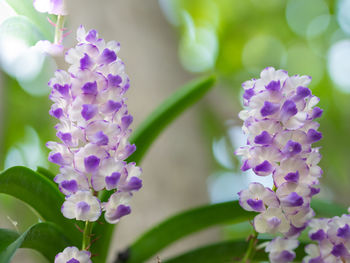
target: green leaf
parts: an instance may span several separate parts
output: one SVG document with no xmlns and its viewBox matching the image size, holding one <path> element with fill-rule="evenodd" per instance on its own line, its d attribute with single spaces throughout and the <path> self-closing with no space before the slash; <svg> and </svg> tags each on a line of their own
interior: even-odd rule
<svg viewBox="0 0 350 263">
<path fill-rule="evenodd" d="M 231 224 L 238 223 L 253 219 L 256 213 L 246 211 L 242 209 L 237 201 L 233 202 L 229 202 L 204 206 L 178 214 L 158 224 L 140 237 L 136 242 L 132 244 L 129 250 L 130 256 L 128 263 L 140 262 L 144 262 L 159 251 L 181 238 L 204 229 L 206 229 L 215 225 L 226 224 Z"/>
<path fill-rule="evenodd" d="M 246 211 L 242 209 L 237 201 L 233 201 L 219 204 L 209 205 L 191 210 L 185 212 L 174 216 L 158 224 L 144 234 L 135 242 L 131 246 L 128 251 L 130 257 L 125 261 L 120 261 L 130 263 L 143 262 L 163 249 L 178 240 L 195 232 L 220 224 L 235 224 L 253 219 L 256 213 Z M 346 210 L 340 206 L 327 202 L 318 200 L 314 200 L 311 205 L 315 210 L 317 216 L 325 216 L 330 217 L 341 214 L 346 212 Z"/>
<path fill-rule="evenodd" d="M 347 214 L 347 210 L 345 207 L 338 204 L 323 200 L 313 199 L 315 200 L 312 200 L 311 206 L 314 210 L 316 214 L 316 217 L 324 217 L 328 218 L 336 216 L 339 216 L 343 214 Z"/>
<path fill-rule="evenodd" d="M 238 262 L 240 258 L 242 258 L 248 246 L 248 242 L 244 241 L 226 241 L 214 244 L 213 244 L 192 250 L 181 255 L 164 261 L 164 263 L 191 263 L 196 262 L 207 263 L 218 262 L 216 263 L 227 262 Z M 264 261 L 269 262 L 268 255 L 262 248 L 256 252 L 252 262 L 259 262 Z M 304 244 L 300 244 L 296 251 L 296 259 L 299 263 L 305 254 L 304 249 Z M 259 244 L 260 244 L 270 240 L 259 240 Z"/>
<path fill-rule="evenodd" d="M 3 242 L 7 242 L 8 246 L 0 247 L 0 263 L 6 263 L 10 262 L 16 251 L 19 247 L 35 249 L 42 254 L 51 262 L 53 262 L 56 254 L 62 251 L 65 247 L 70 246 L 72 243 L 67 236 L 59 227 L 52 223 L 46 222 L 48 223 L 39 223 L 34 225 L 21 235 L 15 232 L 4 229 L 0 229 L 0 245 Z"/>
<path fill-rule="evenodd" d="M 40 166 L 38 166 L 36 172 L 39 173 L 47 178 L 52 181 L 54 181 L 52 180 L 56 177 L 55 176 L 52 172 L 45 168 Z"/>
<path fill-rule="evenodd" d="M 30 19 L 37 27 L 47 40 L 53 41 L 54 33 L 54 27 L 47 21 L 47 17 L 50 17 L 55 23 L 55 16 L 50 15 L 36 11 L 33 5 L 33 1 L 31 0 L 6 0 L 6 1 L 14 10 L 18 15 L 21 15 L 26 17 Z"/>
<path fill-rule="evenodd" d="M 81 234 L 74 225 L 75 221 L 66 219 L 61 212 L 61 207 L 64 201 L 64 197 L 55 184 L 44 176 L 25 167 L 17 166 L 8 169 L 1 173 L 0 174 L 0 193 L 8 194 L 26 203 L 30 206 L 46 221 L 54 222 L 60 227 L 69 233 L 75 245 L 79 245 L 81 242 Z"/>
<path fill-rule="evenodd" d="M 0 229 L 0 251 L 2 251 L 4 249 L 11 243 L 18 238 L 19 234 L 16 232 L 11 230 L 5 229 Z"/>
<path fill-rule="evenodd" d="M 139 164 L 152 143 L 163 130 L 175 119 L 183 112 L 203 97 L 214 85 L 216 80 L 214 76 L 209 77 L 203 78 L 190 82 L 167 99 L 152 113 L 149 116 L 136 130 L 132 135 L 130 141 L 137 146 L 137 150 L 128 160 Z M 102 224 L 95 223 L 93 229 L 93 233 L 100 238 L 92 247 L 92 252 L 100 255 L 96 257 L 95 262 L 98 263 L 105 263 L 108 251 L 108 245 L 113 235 L 114 226 L 103 221 Z M 111 193 L 112 192 L 103 191 L 99 196 L 102 201 L 107 201 Z"/>
<path fill-rule="evenodd" d="M 153 142 L 162 131 L 177 117 L 187 109 L 202 98 L 214 85 L 216 79 L 213 75 L 209 77 L 203 78 L 190 82 L 167 99 L 159 106 L 149 116 L 135 131 L 131 136 L 130 141 L 136 145 L 137 149 L 129 159 L 134 162 L 139 163 Z"/>
</svg>

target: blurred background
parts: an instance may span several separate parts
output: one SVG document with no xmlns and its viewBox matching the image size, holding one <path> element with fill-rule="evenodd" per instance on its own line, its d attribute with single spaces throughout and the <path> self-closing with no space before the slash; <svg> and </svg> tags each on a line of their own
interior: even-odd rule
<svg viewBox="0 0 350 263">
<path fill-rule="evenodd" d="M 285 69 L 291 74 L 311 75 L 313 79 L 310 88 L 321 99 L 320 105 L 325 111 L 320 121 L 324 138 L 319 144 L 323 157 L 321 165 L 324 171 L 321 194 L 317 197 L 330 200 L 349 206 L 348 190 L 350 186 L 350 139 L 350 0 L 244 0 L 106 0 L 102 1 L 84 0 L 67 0 L 70 13 L 66 26 L 73 32 L 65 38 L 64 46 L 69 47 L 75 44 L 75 30 L 81 23 L 88 29 L 96 29 L 105 40 L 115 39 L 121 43 L 120 57 L 124 60 L 132 84 L 127 96 L 129 109 L 134 116 L 133 128 L 137 127 L 154 108 L 183 84 L 198 76 L 216 73 L 219 80 L 214 90 L 204 99 L 181 117 L 166 130 L 155 143 L 142 163 L 144 187 L 132 200 L 133 213 L 120 222 L 110 256 L 111 261 L 118 251 L 123 249 L 144 231 L 166 217 L 183 210 L 203 204 L 233 200 L 237 198 L 237 192 L 248 185 L 250 181 L 260 179 L 247 172 L 240 172 L 240 162 L 233 154 L 234 149 L 245 143 L 237 116 L 242 107 L 241 100 L 242 91 L 241 83 L 248 79 L 259 77 L 259 71 L 268 66 Z M 41 21 L 18 15 L 4 0 L 0 0 L 0 170 L 16 165 L 25 165 L 34 169 L 39 165 L 57 172 L 57 167 L 48 163 L 45 143 L 50 140 L 56 140 L 54 126 L 56 121 L 47 113 L 51 104 L 48 98 L 49 90 L 47 83 L 56 68 L 66 68 L 63 63 L 30 48 L 40 39 L 52 40 L 54 28 L 46 21 L 46 14 L 42 14 Z M 0 226 L 15 229 L 21 232 L 39 219 L 25 204 L 4 195 L 0 195 Z M 249 225 L 244 224 L 239 226 L 212 229 L 181 241 L 159 255 L 163 259 L 182 251 L 222 239 L 228 239 L 239 230 L 243 238 L 249 231 Z M 46 262 L 39 254 L 22 248 L 12 262 Z M 24 8 L 31 8 L 32 0 L 22 0 Z M 264 184 L 271 185 L 271 181 L 264 178 Z M 149 262 L 158 262 L 155 258 Z"/>
</svg>

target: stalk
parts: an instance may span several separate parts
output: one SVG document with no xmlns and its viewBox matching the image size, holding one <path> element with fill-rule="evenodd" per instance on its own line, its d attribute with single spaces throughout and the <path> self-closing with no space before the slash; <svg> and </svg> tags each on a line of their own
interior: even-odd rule
<svg viewBox="0 0 350 263">
<path fill-rule="evenodd" d="M 241 263 L 246 263 L 250 262 L 251 258 L 252 260 L 256 251 L 256 246 L 258 234 L 254 229 L 254 232 L 252 236 L 250 238 L 248 248 L 243 258 L 242 257 Z"/>
<path fill-rule="evenodd" d="M 91 242 L 90 238 L 91 239 L 92 226 L 93 224 L 91 222 L 87 221 L 86 220 L 85 225 L 84 231 L 83 233 L 82 250 L 89 250 L 89 247 Z"/>
<path fill-rule="evenodd" d="M 65 18 L 66 17 L 62 15 L 58 15 L 56 24 L 54 40 L 54 44 L 60 44 L 62 41 L 62 30 L 64 26 Z"/>
</svg>

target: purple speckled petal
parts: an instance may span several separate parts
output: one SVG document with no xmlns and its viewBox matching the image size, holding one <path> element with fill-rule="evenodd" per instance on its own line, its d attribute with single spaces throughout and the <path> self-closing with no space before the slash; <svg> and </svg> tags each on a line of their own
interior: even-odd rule
<svg viewBox="0 0 350 263">
<path fill-rule="evenodd" d="M 300 143 L 290 140 L 286 143 L 286 144 L 282 152 L 290 157 L 295 155 L 301 152 L 302 151 L 302 147 Z"/>
<path fill-rule="evenodd" d="M 333 250 L 332 248 L 331 254 L 332 254 L 337 257 L 346 257 L 348 254 L 348 252 L 346 248 L 343 243 L 339 243 L 341 244 L 334 245 Z"/>
<path fill-rule="evenodd" d="M 284 178 L 286 181 L 291 182 L 295 182 L 295 183 L 299 181 L 299 173 L 297 170 L 295 173 L 291 172 L 287 174 Z"/>
<path fill-rule="evenodd" d="M 142 180 L 140 178 L 136 177 L 131 177 L 127 185 L 126 189 L 129 191 L 135 191 L 139 190 L 142 186 Z"/>
<path fill-rule="evenodd" d="M 297 93 L 295 97 L 294 98 L 295 101 L 298 101 L 307 97 L 311 95 L 311 92 L 309 88 L 300 86 L 298 87 L 297 88 L 296 93 Z"/>
<path fill-rule="evenodd" d="M 114 112 L 119 110 L 122 106 L 123 105 L 119 102 L 114 101 L 110 100 L 107 102 L 107 106 L 108 112 Z"/>
<path fill-rule="evenodd" d="M 92 42 L 93 42 L 97 40 L 97 31 L 95 30 L 90 30 L 87 35 L 85 39 L 87 40 L 85 41 Z"/>
<path fill-rule="evenodd" d="M 283 119 L 287 119 L 295 115 L 298 111 L 295 103 L 291 100 L 286 100 L 283 105 L 281 109 L 281 112 L 283 116 Z"/>
<path fill-rule="evenodd" d="M 263 132 L 255 137 L 254 140 L 255 143 L 258 144 L 266 145 L 271 143 L 272 142 L 272 138 L 268 132 L 267 131 L 263 131 Z"/>
<path fill-rule="evenodd" d="M 72 137 L 71 133 L 67 133 L 57 132 L 56 136 L 57 134 L 57 138 L 58 136 L 62 141 L 62 142 L 68 145 L 70 145 L 72 142 Z"/>
<path fill-rule="evenodd" d="M 81 201 L 76 204 L 76 210 L 79 216 L 80 218 L 80 216 L 85 214 L 89 212 L 91 208 L 89 204 L 84 201 Z"/>
<path fill-rule="evenodd" d="M 319 132 L 314 129 L 309 129 L 307 133 L 308 142 L 311 143 L 313 143 L 318 141 L 322 139 L 322 133 Z"/>
<path fill-rule="evenodd" d="M 279 218 L 275 217 L 272 217 L 267 220 L 268 225 L 272 228 L 276 228 L 281 224 L 281 220 Z"/>
<path fill-rule="evenodd" d="M 60 185 L 61 185 L 62 188 L 72 193 L 76 192 L 78 189 L 78 184 L 76 180 L 66 180 L 62 181 Z"/>
<path fill-rule="evenodd" d="M 263 106 L 260 111 L 261 115 L 264 117 L 271 115 L 275 113 L 279 110 L 280 106 L 279 104 L 270 102 L 269 101 L 265 101 Z"/>
<path fill-rule="evenodd" d="M 279 91 L 281 86 L 280 87 L 280 82 L 279 80 L 275 81 L 273 80 L 266 86 L 265 87 L 266 89 L 270 91 Z"/>
<path fill-rule="evenodd" d="M 117 220 L 126 215 L 130 214 L 131 212 L 131 208 L 128 206 L 122 204 L 118 206 L 115 212 L 111 218 L 112 221 Z"/>
<path fill-rule="evenodd" d="M 321 229 L 311 234 L 310 235 L 310 239 L 314 240 L 315 241 L 321 241 L 326 238 L 326 232 L 325 234 L 324 230 Z"/>
<path fill-rule="evenodd" d="M 303 197 L 302 197 L 295 192 L 292 192 L 287 196 L 281 199 L 282 204 L 287 207 L 295 207 L 302 206 L 304 202 Z"/>
<path fill-rule="evenodd" d="M 100 161 L 100 159 L 96 156 L 92 155 L 90 156 L 89 156 L 84 159 L 84 163 L 86 171 L 88 172 L 92 172 L 97 171 L 95 170 L 99 167 Z"/>
<path fill-rule="evenodd" d="M 264 204 L 262 200 L 260 200 L 248 199 L 247 202 L 248 205 L 254 210 L 259 212 L 264 211 Z"/>
<path fill-rule="evenodd" d="M 245 90 L 244 95 L 243 93 L 243 98 L 247 100 L 248 100 L 252 97 L 254 96 L 255 92 L 254 93 L 254 88 L 249 89 Z"/>
<path fill-rule="evenodd" d="M 59 84 L 54 84 L 53 87 L 55 89 L 62 95 L 64 96 L 68 96 L 69 94 L 70 86 L 67 84 L 63 85 L 63 86 Z"/>
<path fill-rule="evenodd" d="M 54 117 L 58 119 L 59 119 L 63 116 L 63 112 L 62 108 L 58 108 L 52 111 L 50 111 L 50 114 Z"/>
<path fill-rule="evenodd" d="M 259 172 L 272 172 L 273 168 L 273 167 L 266 159 L 265 161 L 258 165 L 254 168 L 254 171 Z"/>
<path fill-rule="evenodd" d="M 94 136 L 94 143 L 95 143 L 100 146 L 104 145 L 108 145 L 109 141 L 109 139 L 107 135 L 102 132 L 104 131 L 101 131 L 97 132 Z"/>
<path fill-rule="evenodd" d="M 108 78 L 108 82 L 110 86 L 114 87 L 118 87 L 122 82 L 122 79 L 120 75 L 115 75 L 109 74 L 107 78 Z"/>
<path fill-rule="evenodd" d="M 105 179 L 106 185 L 110 188 L 115 188 L 117 184 L 120 179 L 121 175 L 119 172 L 116 172 L 112 173 L 109 177 L 108 175 Z"/>
<path fill-rule="evenodd" d="M 83 87 L 82 88 L 83 93 L 85 94 L 92 95 L 96 95 L 97 93 L 97 85 L 96 81 L 92 82 L 89 82 L 85 83 Z"/>
<path fill-rule="evenodd" d="M 125 115 L 127 116 L 123 116 L 121 120 L 121 126 L 123 130 L 127 129 L 129 127 L 133 120 L 133 117 L 130 115 Z"/>
<path fill-rule="evenodd" d="M 90 68 L 93 64 L 93 62 L 89 56 L 89 55 L 85 53 L 83 58 L 80 59 L 80 69 L 84 70 L 86 69 L 90 69 Z"/>
<path fill-rule="evenodd" d="M 97 114 L 98 110 L 98 109 L 96 105 L 88 104 L 84 104 L 83 106 L 82 104 L 82 109 L 81 114 L 83 118 L 87 121 L 91 119 Z"/>
<path fill-rule="evenodd" d="M 248 163 L 248 160 L 247 160 L 243 162 L 243 164 L 240 169 L 243 171 L 246 171 L 252 168 L 250 166 Z"/>
<path fill-rule="evenodd" d="M 315 107 L 312 112 L 312 117 L 310 118 L 314 119 L 319 118 L 322 116 L 323 112 L 323 110 L 318 107 Z"/>
<path fill-rule="evenodd" d="M 55 153 L 49 156 L 49 161 L 57 164 L 62 165 L 65 163 L 63 158 L 61 154 L 62 153 Z"/>
<path fill-rule="evenodd" d="M 337 236 L 344 239 L 350 239 L 350 228 L 348 224 L 346 224 L 342 227 L 338 228 L 337 232 Z"/>
<path fill-rule="evenodd" d="M 104 64 L 108 64 L 116 60 L 117 58 L 117 57 L 114 51 L 111 50 L 107 48 L 106 49 L 105 48 L 100 56 L 99 62 Z"/>
<path fill-rule="evenodd" d="M 80 261 L 74 258 L 71 259 L 65 263 L 80 263 Z"/>
<path fill-rule="evenodd" d="M 294 260 L 295 256 L 295 254 L 287 250 L 283 250 L 278 257 L 278 258 L 275 259 L 277 263 L 278 262 L 282 263 L 287 262 L 292 262 Z"/>
</svg>

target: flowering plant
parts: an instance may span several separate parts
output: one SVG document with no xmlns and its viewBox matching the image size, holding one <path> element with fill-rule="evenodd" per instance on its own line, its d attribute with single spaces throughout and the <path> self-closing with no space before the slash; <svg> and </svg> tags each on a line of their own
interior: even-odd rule
<svg viewBox="0 0 350 263">
<path fill-rule="evenodd" d="M 63 40 L 70 33 L 64 26 L 67 13 L 66 0 L 36 0 L 31 3 L 31 15 L 35 14 L 37 21 L 49 20 L 53 30 L 48 33 L 53 38 L 40 39 L 32 48 L 47 55 L 64 58 L 65 64 L 51 76 L 49 83 L 51 106 L 49 113 L 55 120 L 56 139 L 45 144 L 51 150 L 47 158 L 60 171 L 54 172 L 39 166 L 36 171 L 23 166 L 12 167 L 0 173 L 0 192 L 14 197 L 24 202 L 38 214 L 39 221 L 23 232 L 0 228 L 0 263 L 11 262 L 18 248 L 31 248 L 41 253 L 48 261 L 58 263 L 104 263 L 111 256 L 113 232 L 116 224 L 132 216 L 131 198 L 137 202 L 137 190 L 148 191 L 142 186 L 147 177 L 147 172 L 143 173 L 141 161 L 154 141 L 169 124 L 204 96 L 215 84 L 215 76 L 204 77 L 189 83 L 169 97 L 132 132 L 131 126 L 133 121 L 132 113 L 128 111 L 127 98 L 128 90 L 135 88 L 126 72 L 127 67 L 121 59 L 121 43 L 114 41 L 105 41 L 96 30 L 86 30 L 82 25 L 77 29 L 76 36 L 77 43 L 71 48 L 64 47 Z M 126 248 L 113 256 L 112 263 L 138 263 L 150 260 L 164 261 L 157 257 L 162 249 L 193 233 L 223 224 L 235 227 L 250 226 L 244 237 L 239 237 L 198 248 L 165 260 L 165 262 L 293 262 L 350 262 L 350 217 L 343 208 L 312 198 L 320 192 L 319 181 L 323 172 L 318 164 L 321 160 L 320 147 L 314 146 L 322 137 L 316 120 L 322 116 L 323 110 L 316 106 L 319 100 L 308 87 L 312 77 L 295 75 L 290 77 L 286 71 L 268 67 L 262 71 L 260 77 L 243 83 L 243 110 L 238 114 L 243 123 L 242 131 L 246 136 L 246 144 L 235 152 L 242 160 L 241 171 L 251 170 L 257 177 L 271 178 L 271 184 L 252 182 L 238 193 L 238 200 L 202 206 L 174 215 L 148 230 Z M 196 31 L 189 14 L 185 14 L 186 21 L 192 28 L 187 33 L 195 39 Z M 198 36 L 209 38 L 210 34 L 202 28 Z M 215 62 L 215 54 L 209 58 L 210 62 L 201 68 L 206 68 Z M 200 37 L 194 48 L 205 45 Z M 20 9 L 16 1 L 10 1 L 15 8 Z"/>
</svg>

